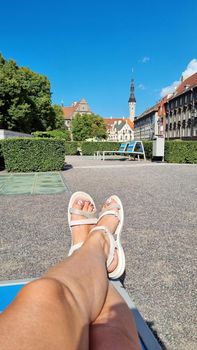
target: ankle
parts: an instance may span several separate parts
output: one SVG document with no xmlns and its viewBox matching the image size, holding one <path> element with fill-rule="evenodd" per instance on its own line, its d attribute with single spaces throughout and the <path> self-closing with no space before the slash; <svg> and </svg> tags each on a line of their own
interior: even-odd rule
<svg viewBox="0 0 197 350">
<path fill-rule="evenodd" d="M 105 259 L 107 259 L 109 251 L 109 240 L 106 234 L 103 230 L 99 230 L 99 229 L 92 232 L 90 230 L 89 237 L 87 237 L 91 240 L 92 244 L 94 244 L 100 247 L 101 249 L 102 254 L 104 255 Z"/>
</svg>

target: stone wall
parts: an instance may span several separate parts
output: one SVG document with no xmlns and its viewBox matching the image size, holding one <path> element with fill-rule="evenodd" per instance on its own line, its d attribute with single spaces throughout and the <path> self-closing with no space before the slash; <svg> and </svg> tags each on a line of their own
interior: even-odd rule
<svg viewBox="0 0 197 350">
<path fill-rule="evenodd" d="M 10 131 L 11 130 L 0 129 L 0 139 L 3 139 L 17 137 L 33 137 L 32 135 L 18 132 Z"/>
</svg>

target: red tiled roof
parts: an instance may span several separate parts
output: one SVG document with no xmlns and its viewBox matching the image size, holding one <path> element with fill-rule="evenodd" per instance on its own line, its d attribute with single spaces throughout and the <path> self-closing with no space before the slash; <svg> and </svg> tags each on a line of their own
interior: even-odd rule
<svg viewBox="0 0 197 350">
<path fill-rule="evenodd" d="M 130 128 L 134 129 L 134 124 L 130 119 L 116 118 L 105 118 L 103 119 L 106 125 L 107 130 L 110 130 L 114 124 L 114 122 L 116 122 L 120 121 L 124 123 L 126 123 L 127 122 L 130 127 Z"/>
<path fill-rule="evenodd" d="M 197 85 L 197 72 L 195 73 L 189 77 L 187 78 L 177 87 L 174 95 L 183 94 L 181 93 L 185 92 L 186 87 L 187 85 L 189 89 L 190 88 L 193 87 Z"/>
<path fill-rule="evenodd" d="M 126 119 L 127 123 L 130 127 L 132 129 L 134 129 L 134 122 L 128 119 Z"/>
<path fill-rule="evenodd" d="M 109 125 L 113 125 L 113 123 L 117 121 L 122 121 L 126 119 L 120 118 L 104 118 L 104 122 Z"/>
<path fill-rule="evenodd" d="M 73 114 L 77 108 L 78 106 L 78 102 L 75 106 L 67 107 L 62 107 L 63 112 L 64 116 L 64 119 L 72 119 Z"/>
<path fill-rule="evenodd" d="M 168 99 L 168 95 L 167 95 L 164 97 L 159 101 L 157 105 L 158 109 L 158 116 L 161 117 L 165 115 L 166 114 L 165 107 L 165 103 L 166 103 Z"/>
</svg>

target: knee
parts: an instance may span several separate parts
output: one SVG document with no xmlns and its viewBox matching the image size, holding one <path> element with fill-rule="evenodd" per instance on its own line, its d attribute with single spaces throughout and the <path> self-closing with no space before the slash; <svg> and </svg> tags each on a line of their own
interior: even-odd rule
<svg viewBox="0 0 197 350">
<path fill-rule="evenodd" d="M 64 296 L 64 292 L 63 287 L 60 282 L 52 278 L 43 278 L 36 280 L 29 283 L 23 288 L 19 294 L 19 298 L 21 296 L 30 300 L 54 300 L 54 301 L 62 299 Z"/>
</svg>

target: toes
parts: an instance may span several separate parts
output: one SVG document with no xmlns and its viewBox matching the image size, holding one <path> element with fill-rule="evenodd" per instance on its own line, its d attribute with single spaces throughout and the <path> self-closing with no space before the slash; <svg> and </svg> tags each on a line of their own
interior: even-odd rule
<svg viewBox="0 0 197 350">
<path fill-rule="evenodd" d="M 114 199 L 110 197 L 109 197 L 105 203 L 104 202 L 103 208 L 105 208 L 105 209 L 112 204 L 116 204 L 116 203 L 115 199 Z"/>
<path fill-rule="evenodd" d="M 74 208 L 82 210 L 84 205 L 84 200 L 83 200 L 79 198 L 78 198 L 74 201 L 73 206 Z"/>
<path fill-rule="evenodd" d="M 87 210 L 88 212 L 92 212 L 94 210 L 94 206 L 93 203 L 90 202 Z"/>
<path fill-rule="evenodd" d="M 90 201 L 86 200 L 85 199 L 83 209 L 84 211 L 88 211 L 89 205 L 91 204 Z"/>
</svg>

